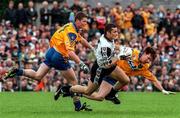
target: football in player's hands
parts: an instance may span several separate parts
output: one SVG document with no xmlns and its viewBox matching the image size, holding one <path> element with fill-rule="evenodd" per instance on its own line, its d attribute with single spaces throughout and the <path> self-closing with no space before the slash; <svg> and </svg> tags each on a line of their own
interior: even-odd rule
<svg viewBox="0 0 180 118">
<path fill-rule="evenodd" d="M 120 48 L 120 53 L 119 51 L 118 57 L 123 60 L 127 60 L 131 58 L 132 56 L 132 49 L 128 47 L 122 46 Z"/>
</svg>

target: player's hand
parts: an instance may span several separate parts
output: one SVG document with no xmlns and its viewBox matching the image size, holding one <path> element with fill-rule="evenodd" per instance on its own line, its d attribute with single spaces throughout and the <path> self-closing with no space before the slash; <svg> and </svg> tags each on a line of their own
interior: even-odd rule
<svg viewBox="0 0 180 118">
<path fill-rule="evenodd" d="M 169 94 L 171 94 L 175 95 L 177 93 L 175 92 L 169 91 L 168 90 Z"/>
<path fill-rule="evenodd" d="M 162 89 L 162 93 L 165 95 L 173 94 L 174 95 L 177 93 L 169 91 L 163 90 Z"/>
<path fill-rule="evenodd" d="M 120 58 L 118 59 L 123 60 L 127 60 L 131 59 L 131 55 L 126 55 L 128 56 L 122 55 L 118 57 Z"/>
<path fill-rule="evenodd" d="M 90 71 L 87 65 L 85 64 L 83 64 L 85 63 L 81 61 L 79 65 L 81 70 L 86 74 L 90 72 Z"/>
</svg>

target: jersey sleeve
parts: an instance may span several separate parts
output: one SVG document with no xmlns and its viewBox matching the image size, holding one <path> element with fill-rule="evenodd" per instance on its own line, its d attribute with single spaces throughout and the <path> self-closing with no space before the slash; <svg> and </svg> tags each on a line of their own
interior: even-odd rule
<svg viewBox="0 0 180 118">
<path fill-rule="evenodd" d="M 154 75 L 153 73 L 148 70 L 144 71 L 143 70 L 142 76 L 146 78 L 151 81 L 153 81 L 153 82 L 157 80 L 157 79 Z"/>
</svg>

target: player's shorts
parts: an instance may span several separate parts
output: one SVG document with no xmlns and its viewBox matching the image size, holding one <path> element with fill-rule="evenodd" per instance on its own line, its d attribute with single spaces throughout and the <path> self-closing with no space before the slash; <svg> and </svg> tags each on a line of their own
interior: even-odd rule
<svg viewBox="0 0 180 118">
<path fill-rule="evenodd" d="M 67 58 L 66 60 L 63 56 L 64 55 L 62 55 L 58 52 L 52 47 L 53 48 L 49 48 L 45 56 L 45 61 L 44 62 L 47 66 L 51 68 L 52 67 L 53 67 L 58 70 L 66 70 L 70 68 L 71 68 L 71 66 Z"/>
<path fill-rule="evenodd" d="M 105 81 L 113 86 L 116 84 L 117 80 L 116 80 L 111 77 L 107 76 L 103 78 L 103 81 Z"/>
<path fill-rule="evenodd" d="M 106 69 L 102 69 L 102 71 L 101 71 L 98 83 L 100 85 L 104 77 L 105 77 L 111 74 L 116 67 L 117 66 L 113 66 L 113 67 Z M 99 67 L 97 63 L 97 61 L 95 61 L 91 69 L 91 79 L 90 77 L 91 82 L 94 82 L 94 79 L 96 75 L 96 71 Z M 109 82 L 107 83 L 111 83 L 113 82 Z M 108 79 L 108 78 L 107 77 L 107 79 Z"/>
</svg>

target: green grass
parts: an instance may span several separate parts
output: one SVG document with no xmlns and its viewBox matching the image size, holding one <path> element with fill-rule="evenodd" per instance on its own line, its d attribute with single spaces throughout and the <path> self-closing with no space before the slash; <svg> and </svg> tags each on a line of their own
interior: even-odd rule
<svg viewBox="0 0 180 118">
<path fill-rule="evenodd" d="M 9 93 L 5 92 L 0 94 L 0 118 L 180 118 L 180 93 L 176 94 L 177 95 L 166 96 L 160 93 L 137 93 L 139 92 L 134 93 L 128 92 L 124 93 L 120 93 L 120 96 L 122 103 L 121 105 L 113 105 L 111 102 L 107 101 L 100 102 L 92 101 L 86 99 L 82 99 L 83 102 L 87 102 L 93 108 L 93 112 L 88 112 L 84 111 L 80 112 L 75 112 L 73 105 L 70 98 L 61 98 L 60 100 L 56 101 L 53 100 L 53 93 L 46 93 L 38 92 L 40 93 L 29 92 L 25 92 Z"/>
</svg>

